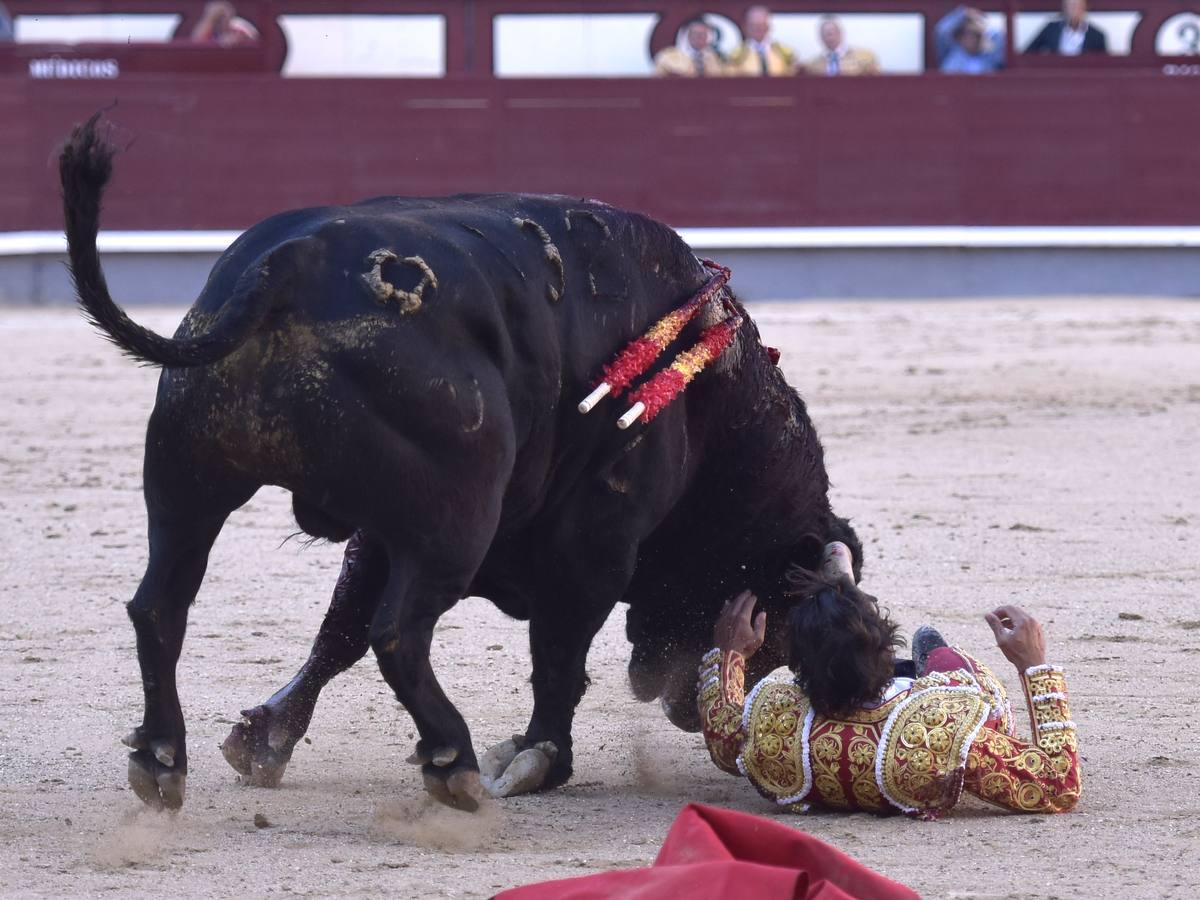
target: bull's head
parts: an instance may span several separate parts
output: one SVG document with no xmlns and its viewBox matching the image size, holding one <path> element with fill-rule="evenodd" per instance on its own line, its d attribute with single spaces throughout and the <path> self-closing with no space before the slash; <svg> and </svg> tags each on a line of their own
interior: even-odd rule
<svg viewBox="0 0 1200 900">
<path fill-rule="evenodd" d="M 822 705 L 849 705 L 878 696 L 892 673 L 895 626 L 879 611 L 876 600 L 856 587 L 862 564 L 862 545 L 847 521 L 835 518 L 825 538 L 809 534 L 785 551 L 747 565 L 742 584 L 726 578 L 681 605 L 671 604 L 648 610 L 630 609 L 627 632 L 633 646 L 629 672 L 634 695 L 644 702 L 658 697 L 669 720 L 684 731 L 697 731 L 701 727 L 696 701 L 697 671 L 701 655 L 712 646 L 712 629 L 722 604 L 741 589 L 750 588 L 759 598 L 759 608 L 767 613 L 767 638 L 762 648 L 747 662 L 746 683 L 750 686 L 779 666 L 790 665 L 806 686 L 821 694 Z M 828 678 L 812 678 L 811 665 L 805 665 L 805 655 L 836 676 L 836 696 L 828 696 Z M 818 651 L 815 656 L 801 652 L 806 648 Z"/>
</svg>

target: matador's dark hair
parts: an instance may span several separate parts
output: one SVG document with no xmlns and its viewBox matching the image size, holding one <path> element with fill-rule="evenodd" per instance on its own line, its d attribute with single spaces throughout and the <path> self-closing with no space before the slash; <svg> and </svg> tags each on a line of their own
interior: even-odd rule
<svg viewBox="0 0 1200 900">
<path fill-rule="evenodd" d="M 789 665 L 816 713 L 827 717 L 846 712 L 878 700 L 894 673 L 894 650 L 905 643 L 897 634 L 899 628 L 879 607 L 876 598 L 860 590 L 849 575 L 834 580 L 798 567 L 788 572 L 789 594 L 796 602 L 787 616 L 790 638 Z"/>
</svg>

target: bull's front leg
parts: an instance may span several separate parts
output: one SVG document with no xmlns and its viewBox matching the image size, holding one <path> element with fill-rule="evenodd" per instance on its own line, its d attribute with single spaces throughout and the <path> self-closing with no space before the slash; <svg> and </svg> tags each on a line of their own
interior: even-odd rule
<svg viewBox="0 0 1200 900">
<path fill-rule="evenodd" d="M 250 784 L 275 788 L 280 783 L 295 747 L 307 731 L 321 690 L 334 677 L 349 668 L 366 654 L 370 624 L 389 573 L 387 554 L 383 546 L 357 531 L 346 545 L 342 567 L 330 605 L 306 662 L 293 679 L 261 705 L 242 712 L 243 720 L 235 725 L 220 747 L 226 759 Z"/>
<path fill-rule="evenodd" d="M 482 783 L 494 797 L 502 797 L 555 788 L 568 780 L 573 772 L 572 726 L 575 710 L 587 687 L 586 660 L 590 645 L 628 584 L 633 570 L 635 547 L 623 547 L 603 560 L 592 558 L 595 566 L 578 568 L 578 579 L 568 574 L 577 567 L 564 558 L 561 566 L 551 567 L 563 577 L 535 605 L 530 618 L 530 637 L 534 707 L 526 732 L 491 748 L 480 763 Z"/>
<path fill-rule="evenodd" d="M 480 768 L 484 786 L 493 796 L 500 797 L 551 789 L 565 783 L 573 774 L 573 744 L 571 735 L 574 713 L 587 687 L 586 656 L 592 640 L 611 610 L 611 606 L 568 621 L 555 617 L 535 617 L 531 620 L 530 637 L 533 671 L 534 710 L 526 732 L 491 748 L 481 761 Z"/>
</svg>

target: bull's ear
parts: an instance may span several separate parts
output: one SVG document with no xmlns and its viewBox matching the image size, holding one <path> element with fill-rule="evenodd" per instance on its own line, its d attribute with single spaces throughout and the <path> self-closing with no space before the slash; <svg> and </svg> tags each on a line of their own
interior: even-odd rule
<svg viewBox="0 0 1200 900">
<path fill-rule="evenodd" d="M 825 543 L 817 534 L 808 533 L 803 535 L 793 550 L 793 562 L 810 571 L 815 571 L 819 569 L 823 560 Z"/>
</svg>

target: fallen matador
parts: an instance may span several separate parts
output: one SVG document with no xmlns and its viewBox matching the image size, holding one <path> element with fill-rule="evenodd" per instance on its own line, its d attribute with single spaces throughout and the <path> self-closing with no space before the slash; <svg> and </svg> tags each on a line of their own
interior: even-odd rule
<svg viewBox="0 0 1200 900">
<path fill-rule="evenodd" d="M 1082 789 L 1077 742 L 1061 667 L 1046 664 L 1044 639 L 1038 622 L 1018 607 L 1006 606 L 986 615 L 1000 648 L 1020 674 L 1035 737 L 1032 744 L 1016 737 L 1011 705 L 1001 682 L 978 659 L 947 645 L 933 628 L 918 629 L 913 641 L 912 678 L 888 676 L 906 664 L 894 662 L 895 628 L 876 627 L 877 602 L 854 586 L 847 549 L 831 543 L 821 574 L 799 579 L 797 605 L 790 614 L 792 680 L 765 679 L 744 696 L 744 663 L 764 642 L 765 612 L 752 620 L 755 598 L 746 591 L 728 603 L 715 629 L 716 647 L 704 656 L 700 671 L 700 705 L 706 743 L 714 762 L 727 773 L 745 775 L 763 795 L 797 813 L 815 807 L 934 818 L 954 807 L 964 789 L 988 802 L 1021 813 L 1067 812 L 1075 807 Z M 870 658 L 872 645 L 879 664 L 873 672 L 858 662 Z"/>
</svg>

